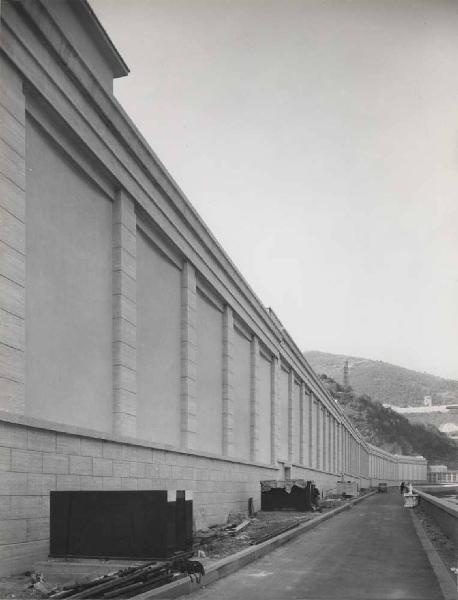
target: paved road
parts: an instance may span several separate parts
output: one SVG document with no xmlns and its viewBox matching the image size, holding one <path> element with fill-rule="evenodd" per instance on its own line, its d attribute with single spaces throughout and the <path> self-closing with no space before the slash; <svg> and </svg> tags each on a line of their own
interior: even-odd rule
<svg viewBox="0 0 458 600">
<path fill-rule="evenodd" d="M 207 587 L 192 595 L 193 600 L 213 599 L 226 600 L 281 600 L 285 599 L 330 600 L 443 600 L 439 585 L 417 536 L 408 510 L 402 508 L 400 495 L 393 490 L 388 494 L 378 494 L 331 519 L 312 530 L 239 571 Z"/>
</svg>

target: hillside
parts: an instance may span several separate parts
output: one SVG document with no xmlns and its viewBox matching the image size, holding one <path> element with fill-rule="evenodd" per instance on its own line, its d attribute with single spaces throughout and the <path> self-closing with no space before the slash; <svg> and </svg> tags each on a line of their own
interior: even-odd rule
<svg viewBox="0 0 458 600">
<path fill-rule="evenodd" d="M 315 351 L 308 351 L 303 354 L 317 374 L 325 374 L 339 383 L 343 383 L 343 372 L 345 361 L 349 361 L 349 374 L 350 384 L 356 395 L 368 394 L 375 402 L 391 404 L 397 406 L 410 406 L 423 405 L 424 395 L 432 395 L 434 404 L 458 403 L 458 381 L 445 379 L 434 375 L 419 372 L 383 362 L 357 357 L 333 354 Z"/>
<path fill-rule="evenodd" d="M 345 413 L 358 429 L 366 441 L 393 453 L 411 455 L 422 455 L 431 463 L 447 464 L 452 469 L 458 468 L 458 454 L 456 444 L 449 438 L 434 427 L 411 423 L 408 419 L 388 408 L 384 408 L 380 403 L 374 402 L 366 395 L 357 395 L 350 390 L 345 392 L 343 387 L 336 384 L 332 378 L 321 375 L 321 379 L 332 395 L 337 398 Z"/>
</svg>

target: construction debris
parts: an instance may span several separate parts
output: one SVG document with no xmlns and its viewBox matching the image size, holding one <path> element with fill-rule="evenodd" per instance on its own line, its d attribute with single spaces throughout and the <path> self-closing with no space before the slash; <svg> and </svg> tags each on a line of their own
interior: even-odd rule
<svg viewBox="0 0 458 600">
<path fill-rule="evenodd" d="M 47 596 L 53 591 L 53 587 L 46 583 L 42 573 L 38 573 L 32 572 L 30 575 L 30 583 L 27 587 L 27 589 L 36 591 L 42 596 Z"/>
<path fill-rule="evenodd" d="M 170 560 L 160 561 L 153 561 L 145 565 L 125 568 L 83 583 L 66 585 L 60 590 L 56 591 L 47 597 L 53 600 L 94 598 L 99 599 L 128 598 L 163 585 L 188 574 L 192 580 L 199 582 L 205 572 L 202 564 L 198 561 L 190 559 L 192 552 L 182 552 L 174 555 Z"/>
<path fill-rule="evenodd" d="M 248 519 L 243 521 L 239 524 L 238 525 L 234 524 L 228 526 L 224 528 L 226 532 L 228 530 L 230 534 L 234 536 L 245 529 L 250 525 L 252 521 L 251 519 Z"/>
</svg>

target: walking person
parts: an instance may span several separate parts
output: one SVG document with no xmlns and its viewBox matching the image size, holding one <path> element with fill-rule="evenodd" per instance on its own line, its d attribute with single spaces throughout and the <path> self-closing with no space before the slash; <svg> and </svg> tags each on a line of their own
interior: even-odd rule
<svg viewBox="0 0 458 600">
<path fill-rule="evenodd" d="M 402 495 L 404 492 L 406 488 L 405 483 L 403 480 L 400 485 L 400 494 Z"/>
</svg>

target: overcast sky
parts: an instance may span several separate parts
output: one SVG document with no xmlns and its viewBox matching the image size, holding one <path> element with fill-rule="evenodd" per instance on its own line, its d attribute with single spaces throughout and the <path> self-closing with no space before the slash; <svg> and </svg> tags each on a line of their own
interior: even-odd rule
<svg viewBox="0 0 458 600">
<path fill-rule="evenodd" d="M 273 0 L 90 0 L 93 7 L 130 68 L 131 74 L 115 83 L 115 95 L 265 305 L 272 307 L 301 348 L 367 357 L 458 379 L 458 2 L 393 0 Z"/>
</svg>

